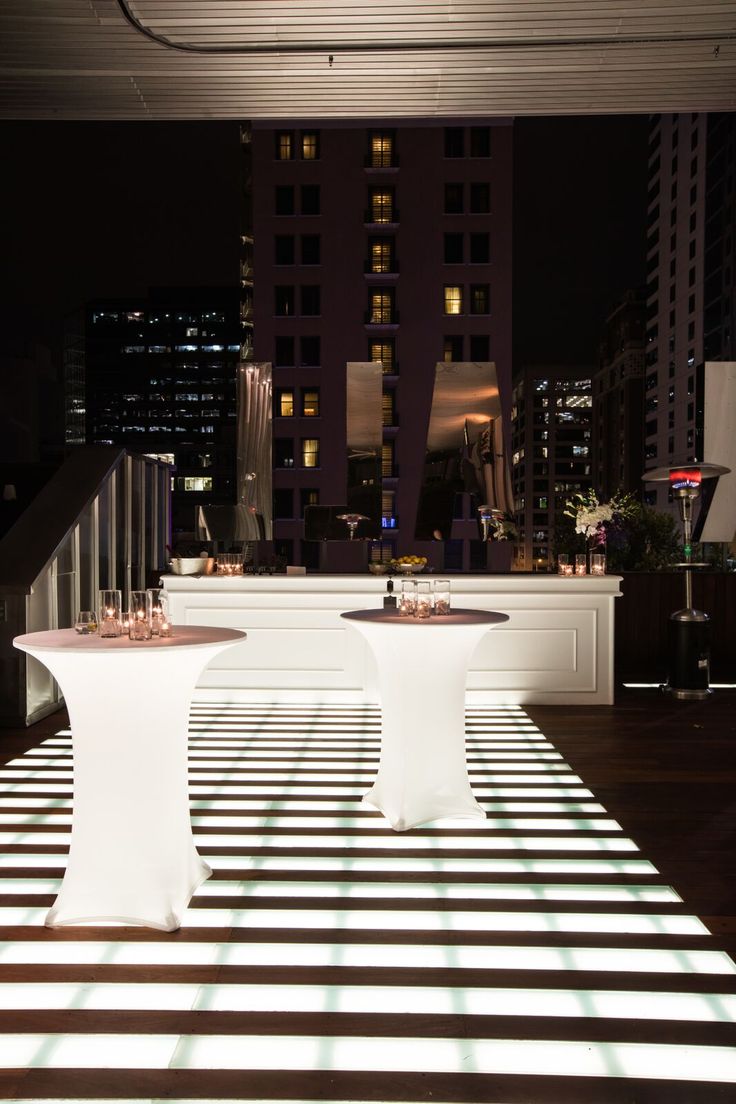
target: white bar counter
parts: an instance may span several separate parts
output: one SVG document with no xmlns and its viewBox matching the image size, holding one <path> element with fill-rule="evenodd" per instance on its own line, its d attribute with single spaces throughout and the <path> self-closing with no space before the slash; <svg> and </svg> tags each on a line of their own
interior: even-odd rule
<svg viewBox="0 0 736 1104">
<path fill-rule="evenodd" d="M 244 630 L 249 643 L 231 647 L 211 663 L 198 682 L 194 701 L 244 703 L 252 702 L 379 703 L 376 666 L 367 644 L 339 616 L 349 610 L 381 608 L 387 576 L 359 575 L 163 576 L 174 624 L 211 626 Z M 453 606 L 506 613 L 510 620 L 483 637 L 470 662 L 467 686 L 467 704 L 552 704 L 603 705 L 613 703 L 613 639 L 615 598 L 620 596 L 620 576 L 561 577 L 556 575 L 511 573 L 494 575 L 450 575 Z M 439 577 L 422 573 L 420 579 Z"/>
</svg>

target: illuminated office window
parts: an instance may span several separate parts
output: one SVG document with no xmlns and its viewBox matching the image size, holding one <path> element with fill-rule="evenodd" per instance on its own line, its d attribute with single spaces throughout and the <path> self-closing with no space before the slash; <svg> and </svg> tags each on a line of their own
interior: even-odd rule
<svg viewBox="0 0 736 1104">
<path fill-rule="evenodd" d="M 294 417 L 294 390 L 289 388 L 276 391 L 276 402 L 275 413 L 277 417 Z"/>
<path fill-rule="evenodd" d="M 319 467 L 319 449 L 320 443 L 318 438 L 304 438 L 302 441 L 302 466 L 306 468 L 314 468 Z"/>
<path fill-rule="evenodd" d="M 315 160 L 319 159 L 319 136 L 318 132 L 303 132 L 301 138 L 301 156 L 303 160 Z"/>
<path fill-rule="evenodd" d="M 393 441 L 383 442 L 381 453 L 381 473 L 383 477 L 390 477 L 394 475 L 394 445 Z"/>
<path fill-rule="evenodd" d="M 394 425 L 395 405 L 395 394 L 393 391 L 383 392 L 382 399 L 382 424 L 389 427 Z"/>
<path fill-rule="evenodd" d="M 371 137 L 370 158 L 370 163 L 372 167 L 379 168 L 387 168 L 393 166 L 393 135 L 383 132 L 374 132 Z"/>
<path fill-rule="evenodd" d="M 394 214 L 393 189 L 373 188 L 370 192 L 370 218 L 373 223 L 391 223 L 394 218 Z"/>
<path fill-rule="evenodd" d="M 374 239 L 370 244 L 370 271 L 373 273 L 389 273 L 393 271 L 393 242 L 389 239 Z"/>
<path fill-rule="evenodd" d="M 320 414 L 320 393 L 317 388 L 303 390 L 302 395 L 302 417 L 318 417 Z"/>
<path fill-rule="evenodd" d="M 377 290 L 370 293 L 370 323 L 375 324 L 387 324 L 392 323 L 394 315 L 393 306 L 393 290 Z"/>
<path fill-rule="evenodd" d="M 463 313 L 463 290 L 461 286 L 457 285 L 445 285 L 444 290 L 444 313 L 447 315 L 458 315 Z"/>
<path fill-rule="evenodd" d="M 377 342 L 371 342 L 369 348 L 369 358 L 371 361 L 380 362 L 382 366 L 384 374 L 393 374 L 395 370 L 395 346 L 393 340 L 388 340 Z"/>
<path fill-rule="evenodd" d="M 288 160 L 292 160 L 294 156 L 294 141 L 292 132 L 278 132 L 276 136 L 276 159 L 281 161 Z"/>
</svg>

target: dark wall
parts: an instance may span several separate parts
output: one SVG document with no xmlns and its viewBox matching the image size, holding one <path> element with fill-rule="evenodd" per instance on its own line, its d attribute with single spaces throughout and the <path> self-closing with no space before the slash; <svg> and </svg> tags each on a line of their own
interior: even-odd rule
<svg viewBox="0 0 736 1104">
<path fill-rule="evenodd" d="M 622 587 L 623 597 L 615 601 L 615 659 L 617 680 L 643 682 L 665 681 L 667 669 L 667 635 L 669 614 L 684 607 L 684 578 L 678 573 L 624 573 Z M 699 576 L 694 573 L 693 605 L 711 617 L 711 680 L 718 682 L 736 682 L 736 573 L 706 572 Z"/>
</svg>

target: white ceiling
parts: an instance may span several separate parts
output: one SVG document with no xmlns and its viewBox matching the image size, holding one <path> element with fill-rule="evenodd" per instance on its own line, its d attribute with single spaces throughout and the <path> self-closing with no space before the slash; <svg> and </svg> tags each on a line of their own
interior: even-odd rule
<svg viewBox="0 0 736 1104">
<path fill-rule="evenodd" d="M 736 1 L 727 0 L 508 0 L 504 3 L 471 0 L 187 0 L 2 0 L 0 7 L 0 119 L 220 119 L 449 117 L 736 110 Z"/>
</svg>

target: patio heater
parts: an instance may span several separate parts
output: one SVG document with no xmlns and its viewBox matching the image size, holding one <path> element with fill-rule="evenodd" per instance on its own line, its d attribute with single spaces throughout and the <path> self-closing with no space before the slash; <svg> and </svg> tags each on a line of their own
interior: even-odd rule
<svg viewBox="0 0 736 1104">
<path fill-rule="evenodd" d="M 645 473 L 641 478 L 647 482 L 668 483 L 673 497 L 678 505 L 683 531 L 683 544 L 684 560 L 674 566 L 683 570 L 685 583 L 685 607 L 670 614 L 668 633 L 668 682 L 661 688 L 679 700 L 701 700 L 709 696 L 710 640 L 710 618 L 705 612 L 694 609 L 692 599 L 692 571 L 708 565 L 692 561 L 692 534 L 693 504 L 699 496 L 702 481 L 728 473 L 730 468 L 708 463 L 694 463 L 686 465 L 659 468 Z"/>
</svg>

